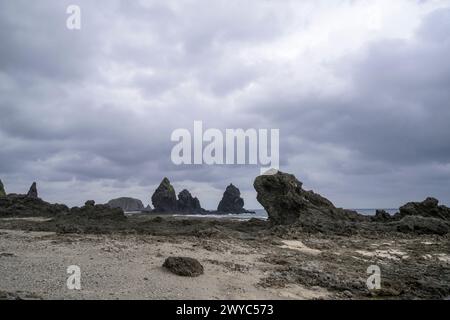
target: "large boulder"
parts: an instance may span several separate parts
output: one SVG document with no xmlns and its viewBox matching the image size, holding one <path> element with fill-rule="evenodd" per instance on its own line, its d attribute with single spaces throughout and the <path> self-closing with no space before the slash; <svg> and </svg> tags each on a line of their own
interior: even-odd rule
<svg viewBox="0 0 450 320">
<path fill-rule="evenodd" d="M 38 195 L 37 186 L 36 182 L 33 182 L 27 194 L 28 197 L 33 198 L 38 198 Z"/>
<path fill-rule="evenodd" d="M 201 265 L 199 261 L 193 258 L 185 257 L 169 257 L 164 261 L 163 267 L 167 269 L 173 273 L 180 276 L 191 277 L 196 277 L 204 273 L 204 269 L 202 265 Z"/>
<path fill-rule="evenodd" d="M 177 211 L 177 200 L 175 191 L 168 178 L 164 178 L 152 196 L 152 203 L 154 207 L 154 211 L 159 212 L 173 212 Z"/>
<path fill-rule="evenodd" d="M 145 208 L 141 200 L 128 197 L 120 197 L 122 198 L 112 199 L 106 204 L 112 208 L 120 208 L 124 211 L 126 212 L 137 211 L 141 211 L 145 210 Z"/>
<path fill-rule="evenodd" d="M 200 203 L 199 199 L 197 197 L 193 197 L 189 191 L 185 189 L 179 193 L 178 197 L 177 206 L 177 210 L 181 212 L 190 213 L 203 213 L 207 210 L 202 209 Z"/>
<path fill-rule="evenodd" d="M 243 213 L 247 213 L 251 212 L 245 209 L 244 208 L 244 200 L 240 196 L 240 190 L 231 183 L 226 189 L 220 202 L 217 210 L 218 212 L 227 213 L 239 214 Z"/>
<path fill-rule="evenodd" d="M 0 197 L 5 197 L 6 195 L 6 194 L 3 183 L 2 182 L 0 178 Z"/>
<path fill-rule="evenodd" d="M 301 221 L 311 221 L 316 224 L 325 219 L 335 222 L 338 220 L 352 221 L 365 220 L 362 216 L 353 211 L 336 208 L 331 201 L 312 191 L 307 191 L 302 189 L 302 183 L 294 175 L 285 173 L 279 171 L 275 174 L 271 175 L 262 175 L 257 177 L 254 182 L 254 187 L 257 192 L 257 199 L 267 212 L 269 216 L 269 220 L 275 224 L 291 224 Z"/>
<path fill-rule="evenodd" d="M 450 208 L 443 205 L 439 205 L 439 202 L 436 198 L 429 197 L 421 202 L 410 202 L 402 206 L 399 210 L 400 212 L 395 215 L 395 219 L 401 219 L 407 216 L 419 216 L 433 218 L 441 219 L 450 221 Z"/>
</svg>

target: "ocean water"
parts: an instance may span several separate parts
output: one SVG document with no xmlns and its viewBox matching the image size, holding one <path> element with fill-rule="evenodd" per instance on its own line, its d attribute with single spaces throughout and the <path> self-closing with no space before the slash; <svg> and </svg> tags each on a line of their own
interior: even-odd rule
<svg viewBox="0 0 450 320">
<path fill-rule="evenodd" d="M 211 214 L 199 215 L 201 214 L 185 215 L 174 215 L 172 216 L 187 217 L 205 218 L 224 219 L 242 220 L 244 221 L 249 220 L 253 218 L 264 220 L 268 220 L 268 215 L 266 211 L 262 209 L 259 209 L 255 210 L 250 210 L 256 212 L 254 214 L 250 213 L 238 214 L 224 214 L 226 215 Z"/>
<path fill-rule="evenodd" d="M 356 211 L 361 214 L 363 215 L 367 215 L 372 216 L 370 215 L 375 215 L 376 211 L 377 210 L 379 210 L 379 209 L 350 209 Z M 380 210 L 384 210 L 388 213 L 392 215 L 398 212 L 400 210 L 393 208 L 383 208 L 385 209 L 380 209 Z"/>
<path fill-rule="evenodd" d="M 178 217 L 190 217 L 210 219 L 224 219 L 241 220 L 245 221 L 254 218 L 263 220 L 267 220 L 268 216 L 267 212 L 263 209 L 256 209 L 254 214 L 247 213 L 245 214 L 227 214 L 223 215 L 213 214 L 203 214 L 205 215 L 197 214 L 175 214 L 171 216 Z M 377 209 L 349 209 L 356 211 L 361 214 L 370 216 L 375 214 Z M 398 209 L 392 208 L 385 209 L 381 209 L 392 215 L 399 211 Z M 134 214 L 132 213 L 126 213 L 129 214 Z"/>
</svg>

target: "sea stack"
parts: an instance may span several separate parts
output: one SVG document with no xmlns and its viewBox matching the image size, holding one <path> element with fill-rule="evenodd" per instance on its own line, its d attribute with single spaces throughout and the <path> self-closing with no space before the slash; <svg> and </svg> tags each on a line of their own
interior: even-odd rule
<svg viewBox="0 0 450 320">
<path fill-rule="evenodd" d="M 0 178 L 0 197 L 5 197 L 6 195 L 6 194 L 3 183 L 2 182 Z"/>
<path fill-rule="evenodd" d="M 175 191 L 168 178 L 165 177 L 162 181 L 159 186 L 154 193 L 151 198 L 155 213 L 156 212 L 177 212 L 177 200 Z"/>
<path fill-rule="evenodd" d="M 33 183 L 30 188 L 27 194 L 28 197 L 33 198 L 38 198 L 38 194 L 36 182 L 33 182 Z"/>
<path fill-rule="evenodd" d="M 223 195 L 223 197 L 218 206 L 217 211 L 225 213 L 241 214 L 242 213 L 250 213 L 250 211 L 244 209 L 244 200 L 240 196 L 240 190 L 231 183 L 226 189 Z"/>
</svg>

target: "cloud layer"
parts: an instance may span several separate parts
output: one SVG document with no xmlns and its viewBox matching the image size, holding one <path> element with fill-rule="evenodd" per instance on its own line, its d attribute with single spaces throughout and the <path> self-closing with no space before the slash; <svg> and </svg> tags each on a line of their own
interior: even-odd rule
<svg viewBox="0 0 450 320">
<path fill-rule="evenodd" d="M 66 9 L 73 1 L 0 1 L 0 176 L 9 192 L 24 192 L 34 179 L 39 182 L 42 198 L 77 206 L 90 198 L 102 203 L 116 196 L 135 196 L 147 202 L 162 177 L 169 176 L 178 191 L 186 187 L 208 208 L 215 208 L 226 185 L 232 182 L 242 189 L 248 208 L 259 208 L 251 183 L 260 170 L 255 166 L 174 166 L 170 160 L 171 132 L 178 128 L 193 129 L 193 120 L 202 120 L 206 128 L 280 128 L 281 169 L 296 174 L 305 184 L 344 207 L 396 207 L 407 201 L 416 200 L 432 195 L 450 205 L 450 166 L 450 59 L 450 1 L 337 1 L 331 5 L 329 1 L 213 1 L 207 5 L 199 1 L 76 1 L 82 11 L 82 30 L 72 32 L 66 28 Z"/>
</svg>

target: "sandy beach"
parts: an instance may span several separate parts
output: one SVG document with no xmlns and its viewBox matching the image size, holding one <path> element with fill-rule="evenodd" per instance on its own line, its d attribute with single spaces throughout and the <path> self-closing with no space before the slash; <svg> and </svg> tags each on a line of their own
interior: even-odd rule
<svg viewBox="0 0 450 320">
<path fill-rule="evenodd" d="M 95 232 L 67 233 L 52 229 L 52 218 L 1 218 L 0 224 L 0 297 L 6 299 L 243 299 L 351 299 L 384 298 L 392 299 L 419 298 L 443 299 L 450 295 L 450 242 L 448 236 L 369 235 L 348 237 L 316 234 L 280 234 L 266 229 L 268 223 L 261 221 L 238 222 L 203 219 L 144 216 L 127 218 L 137 224 L 146 226 L 144 230 L 113 233 L 99 230 Z M 204 274 L 196 278 L 182 277 L 172 274 L 161 266 L 168 256 L 185 256 L 198 259 L 205 269 Z M 382 289 L 372 292 L 366 287 L 367 267 L 374 264 L 380 266 Z M 71 265 L 78 265 L 81 270 L 81 290 L 69 290 L 66 285 L 68 275 L 65 270 Z"/>
</svg>

